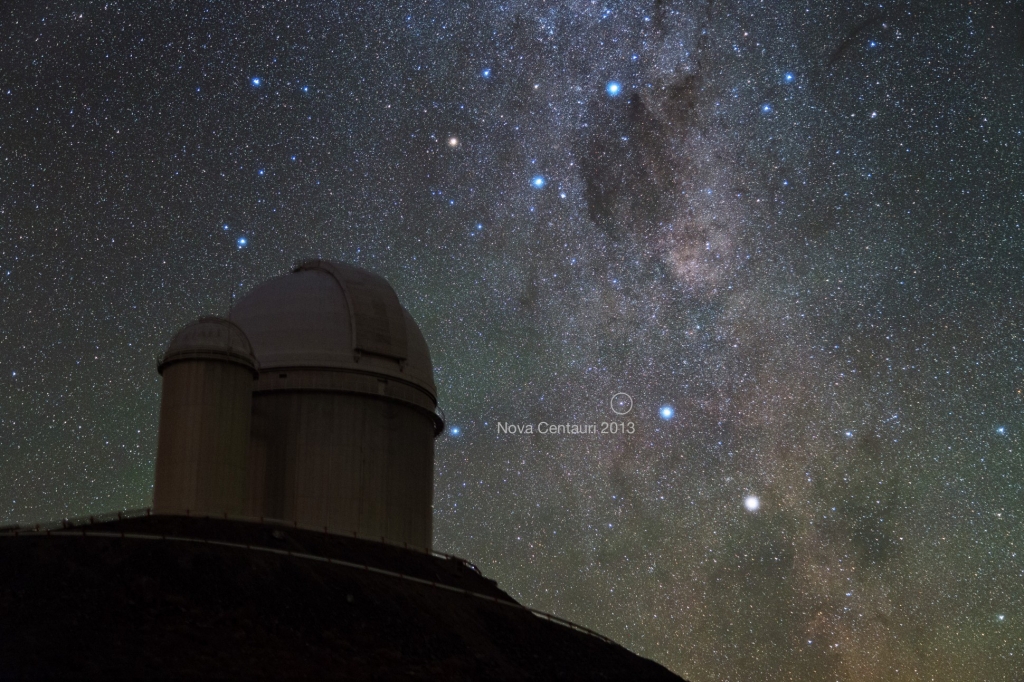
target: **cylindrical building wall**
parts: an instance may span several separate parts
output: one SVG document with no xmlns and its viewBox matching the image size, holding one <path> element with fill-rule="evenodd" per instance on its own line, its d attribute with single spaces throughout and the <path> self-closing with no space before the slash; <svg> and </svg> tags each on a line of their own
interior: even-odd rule
<svg viewBox="0 0 1024 682">
<path fill-rule="evenodd" d="M 243 333 L 229 321 L 207 318 L 186 327 L 175 337 L 160 367 L 163 379 L 153 510 L 162 514 L 242 514 L 246 513 L 248 457 L 255 365 Z"/>
<path fill-rule="evenodd" d="M 356 394 L 304 391 L 259 392 L 254 396 L 250 468 L 252 515 L 293 520 L 303 526 L 356 533 L 360 536 L 423 548 L 432 546 L 433 452 L 434 422 L 420 409 L 383 398 Z"/>
</svg>

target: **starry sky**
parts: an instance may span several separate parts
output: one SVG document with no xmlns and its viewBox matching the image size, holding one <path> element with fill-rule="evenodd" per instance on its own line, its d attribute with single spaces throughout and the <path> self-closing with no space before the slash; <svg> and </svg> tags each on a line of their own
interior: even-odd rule
<svg viewBox="0 0 1024 682">
<path fill-rule="evenodd" d="M 1024 162 L 1024 2 L 493 2 L 67 2 L 4 2 L 0 27 L 0 524 L 146 507 L 151 499 L 160 385 L 155 364 L 175 330 L 200 314 L 225 314 L 232 298 L 310 256 L 352 262 L 386 276 L 425 332 L 449 429 L 436 443 L 435 546 L 472 560 L 519 601 L 589 626 L 692 680 L 1020 680 L 1024 664 L 1024 360 L 1022 349 Z M 498 424 L 622 424 L 619 434 L 500 434 Z M 620 391 L 632 397 L 632 411 L 617 417 L 610 401 Z"/>
</svg>

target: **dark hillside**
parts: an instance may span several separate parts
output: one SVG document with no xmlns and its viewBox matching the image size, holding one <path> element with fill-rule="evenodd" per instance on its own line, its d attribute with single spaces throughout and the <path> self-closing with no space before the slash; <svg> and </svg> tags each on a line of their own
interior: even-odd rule
<svg viewBox="0 0 1024 682">
<path fill-rule="evenodd" d="M 374 542 L 276 525 L 214 519 L 154 516 L 95 524 L 66 531 L 6 533 L 0 536 L 0 680 L 89 679 L 286 678 L 480 680 L 680 680 L 664 668 L 596 636 L 539 617 L 520 606 L 467 563 Z"/>
</svg>

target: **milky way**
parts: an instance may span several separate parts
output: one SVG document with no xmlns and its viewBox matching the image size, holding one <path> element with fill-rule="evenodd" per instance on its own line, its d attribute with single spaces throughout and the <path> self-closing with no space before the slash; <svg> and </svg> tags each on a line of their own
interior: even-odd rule
<svg viewBox="0 0 1024 682">
<path fill-rule="evenodd" d="M 225 314 L 233 298 L 311 255 L 351 262 L 386 276 L 425 331 L 449 428 L 436 444 L 435 545 L 475 562 L 518 600 L 595 629 L 693 680 L 1018 680 L 1024 656 L 1024 606 L 1021 312 L 1024 113 L 1024 11 L 1018 3 L 946 8 L 938 3 L 370 3 L 83 2 L 9 3 L 0 13 L 0 522 L 25 522 L 147 506 L 151 500 L 160 382 L 154 367 L 173 331 L 200 314 Z M 599 433 L 540 433 L 541 424 L 596 425 Z"/>
</svg>

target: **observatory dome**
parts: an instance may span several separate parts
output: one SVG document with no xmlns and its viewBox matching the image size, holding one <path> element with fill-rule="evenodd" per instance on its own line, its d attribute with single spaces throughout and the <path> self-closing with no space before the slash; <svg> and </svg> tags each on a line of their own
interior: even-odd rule
<svg viewBox="0 0 1024 682">
<path fill-rule="evenodd" d="M 157 370 L 162 374 L 165 368 L 172 363 L 187 360 L 217 360 L 231 362 L 245 366 L 255 373 L 256 365 L 251 346 L 246 336 L 238 326 L 226 319 L 215 317 L 203 317 L 185 326 L 173 338 Z"/>
<path fill-rule="evenodd" d="M 245 510 L 246 494 L 245 470 L 251 420 L 252 386 L 258 374 L 251 347 L 243 331 L 227 319 L 204 317 L 187 325 L 174 336 L 158 368 L 163 380 L 154 501 L 154 509 L 159 513 L 241 513 Z"/>
<path fill-rule="evenodd" d="M 434 440 L 443 430 L 428 348 L 421 332 L 385 279 L 358 267 L 315 259 L 255 288 L 232 308 L 229 319 L 205 318 L 189 325 L 175 336 L 160 367 L 164 379 L 153 508 L 160 514 L 223 513 L 282 520 L 306 527 L 367 537 L 423 548 L 431 547 Z"/>
<path fill-rule="evenodd" d="M 417 325 L 400 303 L 394 290 L 384 278 L 352 265 L 319 260 L 301 263 L 292 273 L 275 278 L 255 288 L 232 308 L 229 318 L 243 329 L 251 343 L 261 371 L 299 369 L 345 370 L 386 376 L 413 385 L 429 396 L 431 407 L 436 404 L 436 392 L 428 347 Z"/>
</svg>

